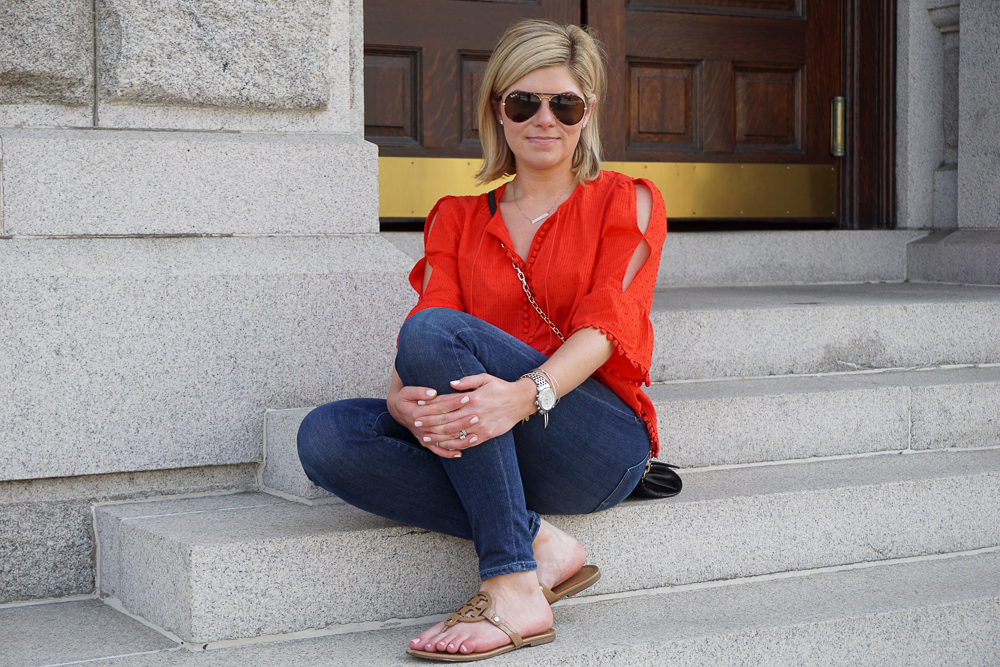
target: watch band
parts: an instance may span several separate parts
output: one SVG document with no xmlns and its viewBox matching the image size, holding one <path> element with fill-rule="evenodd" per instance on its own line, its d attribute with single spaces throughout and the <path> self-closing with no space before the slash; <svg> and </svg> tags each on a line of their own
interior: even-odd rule
<svg viewBox="0 0 1000 667">
<path fill-rule="evenodd" d="M 543 428 L 547 428 L 549 409 L 544 409 L 539 400 L 543 392 L 547 391 L 551 391 L 554 396 L 556 396 L 555 390 L 549 382 L 547 377 L 541 373 L 536 371 L 531 371 L 521 376 L 521 378 L 527 378 L 532 380 L 536 386 L 536 391 L 535 404 L 537 412 L 543 416 Z M 551 408 L 559 401 L 557 397 Z"/>
</svg>

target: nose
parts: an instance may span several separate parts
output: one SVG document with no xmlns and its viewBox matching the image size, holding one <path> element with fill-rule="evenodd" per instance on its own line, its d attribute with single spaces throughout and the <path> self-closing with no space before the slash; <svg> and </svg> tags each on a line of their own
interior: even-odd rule
<svg viewBox="0 0 1000 667">
<path fill-rule="evenodd" d="M 542 98 L 540 107 L 532 119 L 535 125 L 549 126 L 554 125 L 557 120 L 552 112 L 550 105 L 550 100 L 546 98 Z"/>
</svg>

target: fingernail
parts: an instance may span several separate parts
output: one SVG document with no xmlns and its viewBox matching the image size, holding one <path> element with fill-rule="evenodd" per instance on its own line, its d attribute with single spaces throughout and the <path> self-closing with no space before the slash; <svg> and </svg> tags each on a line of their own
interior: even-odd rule
<svg viewBox="0 0 1000 667">
<path fill-rule="evenodd" d="M 421 406 L 425 406 L 426 404 L 427 403 L 423 400 L 418 400 L 418 405 Z"/>
<path fill-rule="evenodd" d="M 454 380 L 449 383 L 452 385 L 456 385 L 460 383 L 460 380 Z"/>
<path fill-rule="evenodd" d="M 461 458 L 462 456 L 461 452 L 456 452 L 453 458 Z"/>
<path fill-rule="evenodd" d="M 432 438 L 424 436 L 426 437 L 423 437 L 423 441 L 426 442 L 430 442 Z"/>
<path fill-rule="evenodd" d="M 471 424 L 475 424 L 479 422 L 479 421 L 478 417 L 473 417 L 470 422 Z"/>
<path fill-rule="evenodd" d="M 464 404 L 468 402 L 469 402 L 470 398 L 467 396 L 460 401 L 460 403 Z"/>
<path fill-rule="evenodd" d="M 476 436 L 472 436 L 469 441 L 470 443 L 471 444 L 475 443 L 478 439 Z"/>
<path fill-rule="evenodd" d="M 415 421 L 414 424 L 416 427 L 420 427 L 423 425 L 421 421 Z"/>
<path fill-rule="evenodd" d="M 427 396 L 433 397 L 435 394 L 435 390 L 431 389 L 427 389 L 426 392 Z"/>
</svg>

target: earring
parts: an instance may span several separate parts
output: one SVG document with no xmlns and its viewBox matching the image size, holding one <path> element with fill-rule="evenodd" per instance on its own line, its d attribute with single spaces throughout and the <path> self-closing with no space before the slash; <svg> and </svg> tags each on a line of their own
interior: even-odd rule
<svg viewBox="0 0 1000 667">
<path fill-rule="evenodd" d="M 503 125 L 503 121 L 501 118 L 500 123 L 500 125 Z"/>
</svg>

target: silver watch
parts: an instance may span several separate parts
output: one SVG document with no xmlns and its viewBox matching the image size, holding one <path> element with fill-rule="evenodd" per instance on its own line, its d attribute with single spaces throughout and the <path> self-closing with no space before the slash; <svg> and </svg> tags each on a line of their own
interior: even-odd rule
<svg viewBox="0 0 1000 667">
<path fill-rule="evenodd" d="M 548 412 L 557 404 L 558 400 L 555 392 L 548 380 L 542 373 L 532 371 L 521 376 L 521 378 L 528 378 L 535 382 L 537 389 L 535 401 L 535 405 L 539 414 L 543 415 L 543 428 L 547 428 L 548 420 Z"/>
</svg>

